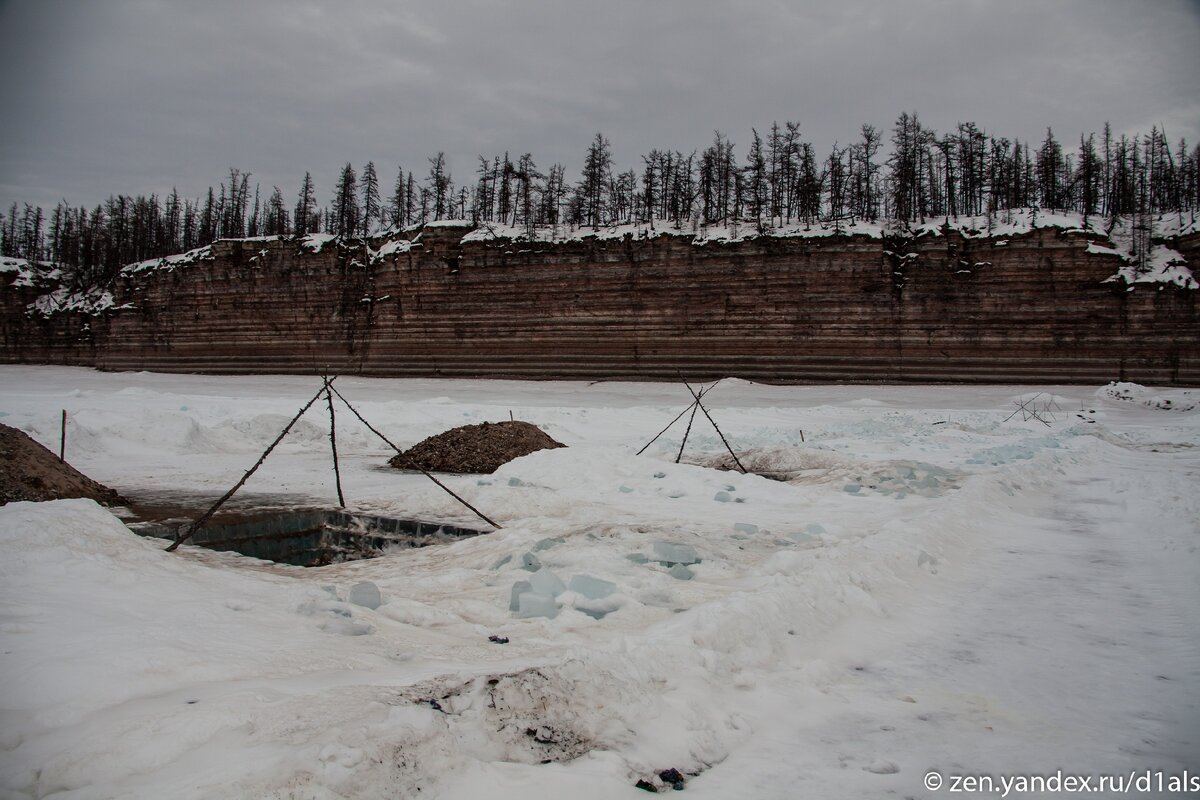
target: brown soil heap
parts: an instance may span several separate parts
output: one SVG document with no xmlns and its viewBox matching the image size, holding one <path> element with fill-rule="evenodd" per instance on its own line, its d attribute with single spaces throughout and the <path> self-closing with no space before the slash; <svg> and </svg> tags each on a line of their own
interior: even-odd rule
<svg viewBox="0 0 1200 800">
<path fill-rule="evenodd" d="M 106 505 L 125 505 L 126 501 L 116 492 L 90 479 L 68 464 L 59 461 L 56 455 L 18 429 L 0 423 L 0 505 L 15 501 L 43 501 L 68 498 L 90 498 Z"/>
<path fill-rule="evenodd" d="M 565 447 L 534 425 L 523 421 L 513 421 L 462 426 L 428 438 L 407 451 L 392 458 L 388 464 L 399 469 L 413 469 L 413 460 L 427 471 L 454 473 L 491 473 L 507 462 L 539 450 Z"/>
</svg>

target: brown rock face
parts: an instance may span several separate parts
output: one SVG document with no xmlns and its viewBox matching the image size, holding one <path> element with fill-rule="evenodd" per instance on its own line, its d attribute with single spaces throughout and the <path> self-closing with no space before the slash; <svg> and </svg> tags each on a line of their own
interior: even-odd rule
<svg viewBox="0 0 1200 800">
<path fill-rule="evenodd" d="M 1200 292 L 1177 287 L 1105 281 L 1121 266 L 1119 257 L 1088 251 L 1088 235 L 1048 228 L 1001 238 L 969 238 L 955 232 L 906 240 L 859 236 L 771 237 L 698 245 L 679 235 L 553 243 L 503 240 L 461 241 L 467 228 L 428 227 L 411 246 L 380 257 L 363 246 L 330 244 L 316 253 L 291 240 L 217 242 L 209 256 L 175 269 L 124 276 L 113 290 L 115 305 L 133 306 L 94 316 L 58 313 L 47 321 L 25 317 L 22 291 L 0 287 L 0 361 L 87 364 L 105 369 L 233 373 L 337 373 L 385 376 L 676 380 L 678 370 L 691 380 L 727 376 L 775 382 L 898 381 L 1100 383 L 1121 379 L 1151 384 L 1200 384 Z M 1200 235 L 1171 244 L 1195 265 L 1200 263 Z"/>
<path fill-rule="evenodd" d="M 427 471 L 455 473 L 492 473 L 505 463 L 539 450 L 565 447 L 534 425 L 521 421 L 462 426 L 428 438 L 404 453 L 391 458 L 389 464 L 400 469 L 411 469 L 414 461 Z"/>
<path fill-rule="evenodd" d="M 0 424 L 0 504 L 18 501 L 43 501 L 68 498 L 90 498 L 105 505 L 123 505 L 127 502 L 116 492 L 90 479 L 68 464 L 60 462 L 54 454 L 20 430 Z"/>
</svg>

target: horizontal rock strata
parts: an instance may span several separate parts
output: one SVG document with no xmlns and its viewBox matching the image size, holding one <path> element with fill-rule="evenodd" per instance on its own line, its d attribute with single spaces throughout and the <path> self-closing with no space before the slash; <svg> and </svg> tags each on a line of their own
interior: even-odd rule
<svg viewBox="0 0 1200 800">
<path fill-rule="evenodd" d="M 1121 265 L 1118 256 L 1088 251 L 1087 235 L 1048 228 L 1003 238 L 968 238 L 954 232 L 904 241 L 864 237 L 759 237 L 728 243 L 697 244 L 683 236 L 588 238 L 562 243 L 461 240 L 468 228 L 427 227 L 412 245 L 379 257 L 365 247 L 332 243 L 315 252 L 293 240 L 217 242 L 208 256 L 186 266 L 123 275 L 113 290 L 116 305 L 133 307 L 96 314 L 59 313 L 43 319 L 26 313 L 30 290 L 3 288 L 0 361 L 87 365 L 104 369 L 229 373 L 351 373 L 364 375 L 584 379 L 663 379 L 733 376 L 762 381 L 1134 382 L 1195 385 L 1200 382 L 1200 332 L 1195 289 L 1107 280 Z M 1195 265 L 1200 237 L 1173 244 Z"/>
</svg>

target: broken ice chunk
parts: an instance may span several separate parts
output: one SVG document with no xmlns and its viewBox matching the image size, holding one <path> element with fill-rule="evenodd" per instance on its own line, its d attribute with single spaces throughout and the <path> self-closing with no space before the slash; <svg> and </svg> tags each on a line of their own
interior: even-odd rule
<svg viewBox="0 0 1200 800">
<path fill-rule="evenodd" d="M 717 491 L 714 496 L 713 499 L 718 502 L 728 502 L 732 499 L 732 495 L 727 491 Z"/>
<path fill-rule="evenodd" d="M 597 620 L 603 619 L 606 615 L 620 609 L 624 604 L 624 600 L 617 594 L 603 598 L 590 600 L 582 597 L 577 598 L 574 602 L 575 609 Z"/>
<path fill-rule="evenodd" d="M 693 573 L 689 567 L 682 564 L 677 563 L 668 570 L 668 574 L 672 577 L 681 580 L 690 580 L 694 577 Z"/>
<path fill-rule="evenodd" d="M 621 493 L 632 493 L 634 490 L 630 487 L 626 485 L 622 485 L 618 488 Z"/>
<path fill-rule="evenodd" d="M 757 525 L 749 523 L 737 523 L 733 526 L 735 531 L 750 534 L 759 533 L 759 528 Z"/>
<path fill-rule="evenodd" d="M 844 486 L 844 491 L 851 494 L 858 493 L 862 487 L 859 484 L 853 483 Z"/>
<path fill-rule="evenodd" d="M 559 577 L 547 568 L 543 568 L 532 574 L 529 580 L 533 591 L 541 594 L 548 595 L 553 598 L 565 591 L 566 587 Z"/>
<path fill-rule="evenodd" d="M 584 574 L 576 574 L 570 580 L 567 586 L 570 590 L 592 600 L 602 599 L 612 594 L 617 588 L 615 583 Z"/>
<path fill-rule="evenodd" d="M 589 607 L 585 606 L 577 605 L 575 609 L 597 620 L 601 620 L 610 612 L 603 609 Z"/>
<path fill-rule="evenodd" d="M 509 478 L 508 485 L 511 487 L 519 487 L 524 485 L 524 482 L 520 479 L 516 477 Z"/>
<path fill-rule="evenodd" d="M 559 607 L 553 597 L 539 592 L 527 591 L 520 595 L 518 601 L 518 617 L 523 618 L 531 618 L 538 617 L 555 618 L 559 612 Z"/>
<path fill-rule="evenodd" d="M 654 553 L 657 560 L 665 566 L 671 566 L 675 564 L 688 564 L 699 563 L 701 560 L 695 548 L 690 545 L 660 541 L 653 544 Z"/>
<path fill-rule="evenodd" d="M 512 587 L 510 597 L 510 611 L 515 611 L 519 610 L 519 599 L 522 594 L 533 590 L 529 581 L 516 581 Z"/>
<path fill-rule="evenodd" d="M 649 560 L 647 556 L 642 553 L 632 553 L 627 555 L 626 554 L 626 559 L 634 563 L 641 564 L 646 564 Z"/>
<path fill-rule="evenodd" d="M 560 544 L 564 541 L 562 537 L 552 537 L 550 538 L 544 538 L 535 543 L 533 550 L 534 552 L 546 550 Z"/>
<path fill-rule="evenodd" d="M 534 572 L 540 569 L 542 565 L 539 558 L 531 552 L 525 552 L 520 559 L 520 564 L 521 568 L 531 572 Z"/>
<path fill-rule="evenodd" d="M 351 587 L 347 596 L 347 601 L 352 604 L 371 609 L 376 609 L 382 604 L 382 600 L 380 592 L 376 584 L 368 581 L 358 583 Z"/>
</svg>

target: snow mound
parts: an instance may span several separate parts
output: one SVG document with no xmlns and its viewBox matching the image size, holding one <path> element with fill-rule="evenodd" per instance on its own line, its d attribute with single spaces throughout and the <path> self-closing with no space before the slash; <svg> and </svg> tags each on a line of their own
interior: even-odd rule
<svg viewBox="0 0 1200 800">
<path fill-rule="evenodd" d="M 1098 396 L 1111 400 L 1139 404 L 1151 409 L 1181 412 L 1190 412 L 1200 407 L 1200 391 L 1189 389 L 1163 391 L 1151 389 L 1132 382 L 1113 382 L 1097 391 Z"/>
</svg>

